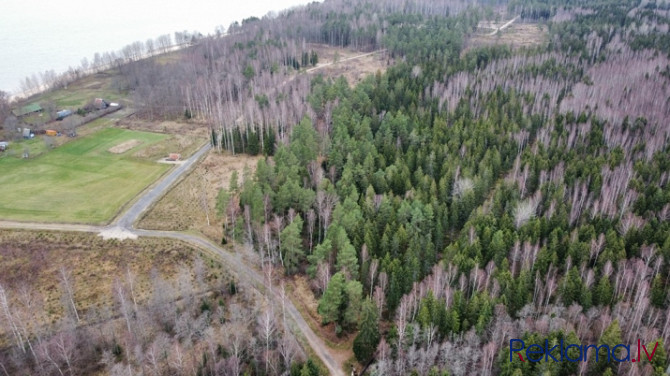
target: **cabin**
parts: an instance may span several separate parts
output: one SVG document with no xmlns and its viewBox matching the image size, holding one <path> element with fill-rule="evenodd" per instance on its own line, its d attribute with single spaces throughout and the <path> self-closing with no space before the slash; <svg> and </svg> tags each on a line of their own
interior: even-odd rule
<svg viewBox="0 0 670 376">
<path fill-rule="evenodd" d="M 109 105 L 104 99 L 100 98 L 95 98 L 93 103 L 94 107 L 98 110 L 106 109 Z"/>
</svg>

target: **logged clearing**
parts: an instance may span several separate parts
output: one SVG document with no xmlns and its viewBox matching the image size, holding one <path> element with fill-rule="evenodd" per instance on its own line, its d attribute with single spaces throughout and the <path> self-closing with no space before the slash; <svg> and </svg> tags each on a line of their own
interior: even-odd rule
<svg viewBox="0 0 670 376">
<path fill-rule="evenodd" d="M 126 141 L 115 146 L 107 150 L 111 153 L 116 154 L 122 154 L 135 147 L 142 144 L 142 141 L 134 139 L 133 139 Z"/>
<path fill-rule="evenodd" d="M 44 308 L 34 312 L 47 312 L 46 317 L 40 317 L 42 324 L 55 323 L 64 316 L 60 275 L 62 267 L 71 277 L 78 312 L 84 322 L 98 320 L 101 313 L 111 308 L 116 300 L 113 293 L 114 280 L 125 282 L 129 275 L 134 278 L 134 293 L 138 304 L 144 304 L 151 298 L 155 278 L 159 277 L 173 284 L 179 274 L 191 276 L 197 257 L 203 261 L 205 282 L 211 286 L 223 279 L 222 266 L 207 255 L 187 244 L 171 239 L 145 238 L 123 241 L 106 241 L 94 234 L 59 232 L 42 232 L 11 230 L 0 230 L 0 282 L 7 291 L 20 292 L 28 288 L 42 298 L 34 303 Z M 3 333 L 0 328 L 0 340 Z"/>
<path fill-rule="evenodd" d="M 386 57 L 384 53 L 367 54 L 369 53 L 318 44 L 310 44 L 309 48 L 317 52 L 319 60 L 319 62 L 315 68 L 308 68 L 309 74 L 322 74 L 327 77 L 336 78 L 342 76 L 346 78 L 348 83 L 353 87 L 369 75 L 379 72 L 383 73 L 391 63 Z M 358 58 L 352 58 L 360 55 L 366 55 Z"/>
<path fill-rule="evenodd" d="M 466 47 L 463 52 L 465 53 L 469 49 L 478 47 L 496 45 L 508 45 L 512 48 L 532 47 L 539 46 L 545 43 L 547 34 L 547 26 L 535 23 L 516 23 L 512 24 L 508 27 L 500 31 L 494 35 L 490 35 L 491 30 L 487 29 L 483 29 L 469 38 L 466 43 Z"/>
<path fill-rule="evenodd" d="M 170 166 L 156 163 L 154 159 L 144 159 L 125 154 L 112 154 L 107 150 L 131 140 L 142 141 L 141 149 L 156 144 L 162 144 L 169 136 L 160 134 L 111 128 L 106 128 L 76 139 L 33 159 L 0 158 L 0 198 L 0 218 L 7 220 L 101 224 L 109 221 L 129 201 L 164 173 Z"/>
<path fill-rule="evenodd" d="M 223 222 L 217 215 L 215 209 L 217 196 L 220 189 L 229 187 L 230 178 L 234 170 L 238 172 L 238 180 L 241 184 L 246 167 L 251 177 L 255 170 L 257 162 L 263 156 L 251 156 L 243 154 L 233 155 L 226 152 L 220 154 L 212 150 L 203 161 L 184 179 L 180 182 L 154 206 L 139 222 L 139 228 L 158 230 L 175 231 L 195 230 L 215 241 L 220 241 L 223 235 Z M 207 213 L 211 224 L 207 225 Z"/>
</svg>

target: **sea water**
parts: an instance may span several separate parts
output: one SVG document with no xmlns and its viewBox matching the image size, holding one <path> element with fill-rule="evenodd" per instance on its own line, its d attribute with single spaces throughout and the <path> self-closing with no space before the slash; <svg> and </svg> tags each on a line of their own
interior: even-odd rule
<svg viewBox="0 0 670 376">
<path fill-rule="evenodd" d="M 94 54 L 120 50 L 125 46 L 137 41 L 145 43 L 148 38 L 154 39 L 160 35 L 170 34 L 174 42 L 174 32 L 199 32 L 205 35 L 214 34 L 216 29 L 222 27 L 225 32 L 231 23 L 252 16 L 259 17 L 294 6 L 312 2 L 305 0 L 247 0 L 241 1 L 219 0 L 110 0 L 106 1 L 64 0 L 57 1 L 41 0 L 0 0 L 0 90 L 16 94 L 21 90 L 20 82 L 27 77 L 53 69 L 57 74 L 81 65 L 82 57 L 92 61 Z"/>
</svg>

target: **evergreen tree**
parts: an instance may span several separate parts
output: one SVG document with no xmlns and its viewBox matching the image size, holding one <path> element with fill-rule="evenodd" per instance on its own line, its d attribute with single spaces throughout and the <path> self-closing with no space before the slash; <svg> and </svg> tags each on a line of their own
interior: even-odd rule
<svg viewBox="0 0 670 376">
<path fill-rule="evenodd" d="M 318 149 L 318 135 L 308 118 L 304 118 L 300 123 L 295 126 L 291 134 L 291 138 L 290 149 L 297 158 L 300 167 L 306 167 L 310 161 L 316 160 Z"/>
<path fill-rule="evenodd" d="M 281 251 L 283 255 L 285 269 L 288 274 L 293 274 L 297 272 L 300 264 L 305 259 L 305 252 L 302 245 L 302 239 L 300 235 L 302 230 L 303 221 L 299 214 L 294 219 L 292 223 L 285 227 L 280 233 L 281 247 Z"/>
<path fill-rule="evenodd" d="M 594 294 L 594 305 L 610 305 L 612 302 L 614 292 L 608 277 L 602 276 L 595 289 Z"/>
<path fill-rule="evenodd" d="M 350 278 L 355 280 L 358 279 L 358 272 L 359 268 L 357 254 L 356 256 L 356 251 L 351 243 L 347 241 L 338 251 L 337 258 L 337 269 L 350 276 Z"/>
<path fill-rule="evenodd" d="M 319 301 L 318 312 L 322 317 L 322 323 L 325 324 L 339 320 L 340 313 L 340 309 L 343 303 L 344 298 L 345 278 L 341 271 L 332 276 L 326 289 L 323 295 Z"/>
<path fill-rule="evenodd" d="M 364 365 L 372 358 L 381 338 L 379 331 L 379 321 L 377 308 L 372 301 L 367 300 L 362 304 L 361 315 L 360 330 L 353 343 L 353 350 L 357 360 Z"/>
<path fill-rule="evenodd" d="M 667 375 L 666 370 L 668 366 L 667 359 L 667 354 L 664 348 L 664 343 L 662 338 L 658 338 L 653 342 L 646 345 L 647 352 L 645 353 L 641 354 L 641 361 L 643 358 L 645 362 L 650 362 L 654 370 L 653 372 L 653 376 L 660 376 Z M 652 357 L 652 351 L 654 354 L 651 361 L 647 358 L 647 353 Z"/>
<path fill-rule="evenodd" d="M 608 345 L 611 350 L 615 346 L 622 343 L 622 333 L 619 325 L 618 320 L 614 320 L 606 329 L 603 333 L 599 341 L 599 345 Z M 616 362 L 610 362 L 600 361 L 596 363 L 595 362 L 596 357 L 592 355 L 589 358 L 589 362 L 592 362 L 594 371 L 598 374 L 603 374 L 607 370 L 611 370 L 613 373 L 616 372 Z M 599 351 L 599 359 L 607 359 L 608 354 L 606 348 L 601 348 Z M 619 348 L 611 355 L 613 355 L 620 359 L 623 357 L 622 350 L 623 349 Z"/>
<path fill-rule="evenodd" d="M 663 283 L 662 279 L 660 274 L 657 274 L 653 280 L 651 288 L 651 303 L 655 306 L 659 308 L 664 308 L 666 303 L 666 297 L 667 295 Z"/>
<path fill-rule="evenodd" d="M 362 294 L 362 284 L 357 281 L 353 280 L 346 283 L 344 292 L 346 298 L 347 306 L 344 312 L 344 324 L 351 326 L 354 326 L 359 323 L 359 319 L 361 312 Z"/>
</svg>

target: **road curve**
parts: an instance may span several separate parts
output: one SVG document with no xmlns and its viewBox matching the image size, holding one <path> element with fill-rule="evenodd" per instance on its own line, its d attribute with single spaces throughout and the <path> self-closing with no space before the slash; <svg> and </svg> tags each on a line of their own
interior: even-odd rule
<svg viewBox="0 0 670 376">
<path fill-rule="evenodd" d="M 266 286 L 263 275 L 260 272 L 249 266 L 243 261 L 241 255 L 228 252 L 212 242 L 208 240 L 196 235 L 178 232 L 145 230 L 133 230 L 133 233 L 139 236 L 165 238 L 170 238 L 182 241 L 199 247 L 215 254 L 234 271 L 236 271 L 240 280 L 244 280 L 262 292 Z M 326 346 L 323 342 L 312 330 L 290 299 L 286 299 L 284 303 L 287 315 L 296 325 L 299 331 L 305 338 L 314 352 L 322 361 L 328 369 L 330 375 L 345 376 L 345 374 L 338 363 L 329 353 Z M 270 293 L 266 293 L 266 297 L 278 305 L 281 304 L 278 294 Z"/>
<path fill-rule="evenodd" d="M 260 291 L 264 291 L 265 284 L 263 275 L 258 271 L 245 263 L 239 255 L 227 251 L 205 238 L 191 234 L 176 232 L 135 229 L 134 225 L 141 215 L 165 194 L 171 186 L 199 160 L 212 146 L 208 143 L 200 149 L 193 155 L 146 191 L 124 212 L 120 215 L 108 226 L 99 226 L 72 224 L 0 221 L 0 228 L 59 231 L 68 231 L 102 233 L 112 228 L 117 228 L 123 231 L 139 236 L 176 239 L 209 251 L 215 254 L 238 274 L 238 278 L 249 283 Z M 314 352 L 322 361 L 331 375 L 340 376 L 346 376 L 340 365 L 329 353 L 327 346 L 312 330 L 290 299 L 286 299 L 284 303 L 288 316 L 295 324 L 299 332 L 303 335 Z M 264 294 L 275 304 L 280 304 L 278 295 L 271 293 Z"/>
</svg>

